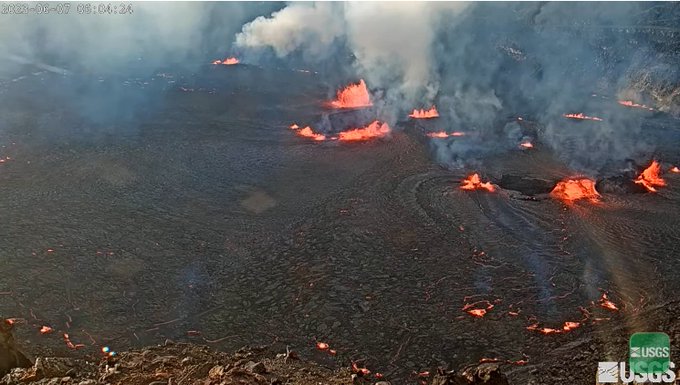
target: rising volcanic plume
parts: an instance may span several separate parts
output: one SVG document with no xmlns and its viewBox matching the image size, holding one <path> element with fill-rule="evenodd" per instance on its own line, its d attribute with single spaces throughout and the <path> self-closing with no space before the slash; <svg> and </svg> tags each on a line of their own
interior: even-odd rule
<svg viewBox="0 0 680 385">
<path fill-rule="evenodd" d="M 301 58 L 326 70 L 331 94 L 348 83 L 362 77 L 372 90 L 380 90 L 372 99 L 380 117 L 396 128 L 396 121 L 407 115 L 422 116 L 421 112 L 411 113 L 413 106 L 436 104 L 440 120 L 457 131 L 476 131 L 476 140 L 455 143 L 439 140 L 433 144 L 438 162 L 451 166 L 461 166 L 489 153 L 516 149 L 522 138 L 508 137 L 498 131 L 499 121 L 504 114 L 523 114 L 545 125 L 540 141 L 578 171 L 595 172 L 608 161 L 622 161 L 650 150 L 648 142 L 639 139 L 640 121 L 617 115 L 622 112 L 621 106 L 653 108 L 637 103 L 618 103 L 616 98 L 593 105 L 592 92 L 615 94 L 627 85 L 626 76 L 643 62 L 634 54 L 649 43 L 642 37 L 634 43 L 623 34 L 597 28 L 604 26 L 630 25 L 646 6 L 638 3 L 603 4 L 523 3 L 434 4 L 427 3 L 294 3 L 267 17 L 261 16 L 246 24 L 235 38 L 236 45 L 243 50 L 271 50 L 278 58 Z M 589 120 L 599 126 L 570 131 L 569 121 Z M 583 30 L 583 25 L 594 26 L 595 30 Z"/>
</svg>

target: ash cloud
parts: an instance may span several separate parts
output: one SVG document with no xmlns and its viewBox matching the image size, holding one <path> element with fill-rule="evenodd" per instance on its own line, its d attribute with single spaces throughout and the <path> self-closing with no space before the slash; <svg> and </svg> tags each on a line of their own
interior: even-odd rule
<svg viewBox="0 0 680 385">
<path fill-rule="evenodd" d="M 302 56 L 311 63 L 328 67 L 328 61 L 338 61 L 338 52 L 348 54 L 351 71 L 341 68 L 337 71 L 365 78 L 372 90 L 378 113 L 392 125 L 410 110 L 436 103 L 442 116 L 440 123 L 445 130 L 473 130 L 474 135 L 435 142 L 437 159 L 443 164 L 455 167 L 476 162 L 488 153 L 517 149 L 519 134 L 508 134 L 506 125 L 519 115 L 537 121 L 543 125 L 539 140 L 578 171 L 595 174 L 605 164 L 636 156 L 649 157 L 654 146 L 641 137 L 643 122 L 639 115 L 617 105 L 616 99 L 631 84 L 627 74 L 634 73 L 646 61 L 639 57 L 659 57 L 658 45 L 639 27 L 663 18 L 664 13 L 645 3 L 484 3 L 466 4 L 412 3 L 293 3 L 267 17 L 261 16 L 244 26 L 234 42 L 243 50 L 270 49 L 279 57 Z M 604 122 L 575 122 L 563 118 L 561 114 L 578 112 L 601 117 Z"/>
<path fill-rule="evenodd" d="M 260 14 L 268 13 L 283 7 L 283 3 L 167 2 L 132 2 L 133 14 L 80 14 L 77 6 L 85 3 L 72 3 L 68 14 L 0 15 L 0 48 L 3 58 L 0 62 L 0 84 L 10 82 L 18 76 L 42 70 L 56 74 L 57 82 L 41 92 L 46 95 L 58 94 L 57 98 L 70 106 L 69 113 L 78 115 L 90 124 L 86 132 L 72 132 L 77 129 L 62 128 L 60 132 L 42 132 L 41 136 L 61 136 L 96 135 L 104 130 L 113 135 L 126 133 L 119 123 L 131 126 L 139 125 L 140 115 L 149 113 L 162 103 L 157 93 L 146 87 L 135 87 L 128 84 L 143 83 L 159 72 L 176 72 L 191 73 L 218 57 L 233 53 L 232 38 L 241 28 L 243 24 Z M 97 7 L 99 3 L 87 3 Z"/>
<path fill-rule="evenodd" d="M 468 5 L 464 3 L 447 3 L 439 4 L 416 2 L 410 3 L 350 2 L 346 3 L 294 3 L 268 17 L 262 16 L 245 25 L 235 39 L 236 45 L 245 49 L 271 48 L 278 57 L 286 57 L 301 50 L 309 61 L 315 63 L 339 60 L 337 53 L 343 52 L 351 57 L 350 64 L 355 77 L 363 77 L 372 87 L 381 88 L 390 107 L 408 108 L 414 103 L 430 103 L 436 95 L 439 82 L 432 58 L 436 34 L 442 23 L 454 20 Z"/>
<path fill-rule="evenodd" d="M 180 64 L 190 66 L 204 64 L 206 59 L 225 54 L 232 48 L 230 39 L 240 28 L 243 23 L 261 13 L 274 10 L 282 5 L 275 3 L 256 5 L 237 3 L 189 2 L 164 2 L 154 3 L 140 2 L 131 4 L 133 14 L 112 15 L 78 14 L 77 3 L 72 4 L 68 14 L 26 15 L 17 15 L 13 17 L 3 17 L 0 26 L 0 50 L 7 54 L 17 56 L 33 62 L 44 62 L 75 71 L 90 71 L 98 73 L 117 73 L 130 71 L 130 63 L 142 58 L 143 62 L 140 66 L 143 71 L 151 71 L 166 64 Z M 0 68 L 6 70 L 15 63 L 2 61 Z"/>
</svg>

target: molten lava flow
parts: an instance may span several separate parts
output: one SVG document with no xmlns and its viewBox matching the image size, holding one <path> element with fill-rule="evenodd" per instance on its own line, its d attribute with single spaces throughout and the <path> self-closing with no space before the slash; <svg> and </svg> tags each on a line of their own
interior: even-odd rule
<svg viewBox="0 0 680 385">
<path fill-rule="evenodd" d="M 299 129 L 299 126 L 298 125 L 294 123 L 295 124 L 293 124 L 290 126 L 289 127 L 294 130 Z"/>
<path fill-rule="evenodd" d="M 486 300 L 482 301 L 478 301 L 473 303 L 465 304 L 461 310 L 467 313 L 476 318 L 481 318 L 485 316 L 487 312 L 494 308 L 494 304 Z"/>
<path fill-rule="evenodd" d="M 480 178 L 479 174 L 475 173 L 465 179 L 461 181 L 460 189 L 467 190 L 484 189 L 490 192 L 496 191 L 494 185 L 489 182 L 481 182 L 481 178 Z"/>
<path fill-rule="evenodd" d="M 70 339 L 69 335 L 65 333 L 63 334 L 63 338 L 68 348 L 75 350 L 86 347 L 85 346 L 85 345 L 80 343 L 76 344 L 73 343 Z"/>
<path fill-rule="evenodd" d="M 601 118 L 588 116 L 582 113 L 578 113 L 576 114 L 573 113 L 569 114 L 563 114 L 563 117 L 573 119 L 587 120 L 598 121 L 604 121 Z"/>
<path fill-rule="evenodd" d="M 40 333 L 43 334 L 48 334 L 52 332 L 54 330 L 51 327 L 47 326 L 42 326 L 40 330 Z"/>
<path fill-rule="evenodd" d="M 569 179 L 558 182 L 550 194 L 554 197 L 564 201 L 571 202 L 582 199 L 588 199 L 595 202 L 600 195 L 595 188 L 595 181 L 584 178 L 578 179 Z"/>
<path fill-rule="evenodd" d="M 528 141 L 520 143 L 520 147 L 524 148 L 525 149 L 530 149 L 534 147 L 532 143 Z"/>
<path fill-rule="evenodd" d="M 676 167 L 678 166 L 675 166 L 671 167 L 669 171 L 673 173 L 680 173 L 680 168 Z"/>
<path fill-rule="evenodd" d="M 617 305 L 610 300 L 609 299 L 606 293 L 603 293 L 599 301 L 600 306 L 606 309 L 614 311 L 618 311 L 619 309 Z"/>
<path fill-rule="evenodd" d="M 310 138 L 316 141 L 323 141 L 326 139 L 325 135 L 316 133 L 308 126 L 305 127 L 297 131 L 297 134 L 301 136 Z"/>
<path fill-rule="evenodd" d="M 438 131 L 440 132 L 435 132 L 427 133 L 426 135 L 431 138 L 435 138 L 440 139 L 440 138 L 457 137 L 463 136 L 466 134 L 462 132 L 456 132 L 448 133 L 444 131 Z"/>
<path fill-rule="evenodd" d="M 317 349 L 320 350 L 325 350 L 329 349 L 329 345 L 327 343 L 321 342 L 317 342 L 316 345 Z"/>
<path fill-rule="evenodd" d="M 382 123 L 378 121 L 374 121 L 369 125 L 365 127 L 351 130 L 339 133 L 339 140 L 344 141 L 362 141 L 371 139 L 384 137 L 389 134 L 391 130 L 387 123 Z"/>
<path fill-rule="evenodd" d="M 620 100 L 617 102 L 621 105 L 629 107 L 636 108 L 646 109 L 650 111 L 655 111 L 654 108 L 641 104 L 638 104 L 630 100 Z"/>
<path fill-rule="evenodd" d="M 365 376 L 369 375 L 371 372 L 370 370 L 364 367 L 362 368 L 358 367 L 358 365 L 354 362 L 351 363 L 351 368 L 354 373 L 360 373 Z"/>
<path fill-rule="evenodd" d="M 435 106 L 433 106 L 428 110 L 421 109 L 419 110 L 414 109 L 412 113 L 408 116 L 416 119 L 428 119 L 440 117 L 439 116 L 438 112 Z"/>
<path fill-rule="evenodd" d="M 579 327 L 582 324 L 579 322 L 565 321 L 561 328 L 550 328 L 546 327 L 540 328 L 537 323 L 527 326 L 526 329 L 532 331 L 537 331 L 541 333 L 546 335 L 551 334 L 560 334 L 569 332 Z"/>
<path fill-rule="evenodd" d="M 227 65 L 234 65 L 239 63 L 240 62 L 239 59 L 238 59 L 234 57 L 228 57 L 230 58 L 226 58 L 223 60 L 216 60 L 211 63 L 214 65 L 220 65 L 218 64 Z"/>
<path fill-rule="evenodd" d="M 635 181 L 635 183 L 643 185 L 648 191 L 653 192 L 657 191 L 654 187 L 662 187 L 666 185 L 666 183 L 664 179 L 660 177 L 661 166 L 655 159 L 651 165 L 644 170 L 638 177 Z"/>
<path fill-rule="evenodd" d="M 331 102 L 331 105 L 336 108 L 351 108 L 368 107 L 372 105 L 366 84 L 362 78 L 358 84 L 351 84 L 345 88 L 337 92 L 337 99 Z"/>
</svg>

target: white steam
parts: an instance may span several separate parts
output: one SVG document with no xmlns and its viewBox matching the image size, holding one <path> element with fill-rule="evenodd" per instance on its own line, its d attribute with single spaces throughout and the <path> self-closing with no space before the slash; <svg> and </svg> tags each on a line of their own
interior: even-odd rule
<svg viewBox="0 0 680 385">
<path fill-rule="evenodd" d="M 421 2 L 397 3 L 368 2 L 364 3 L 352 2 L 348 3 L 295 3 L 267 18 L 260 17 L 245 25 L 236 38 L 236 44 L 241 47 L 254 48 L 270 47 L 281 58 L 299 50 L 322 60 L 333 45 L 344 43 L 355 58 L 354 64 L 357 74 L 366 78 L 369 86 L 387 89 L 387 102 L 404 103 L 409 106 L 417 101 L 422 104 L 423 98 L 431 102 L 439 88 L 433 53 L 437 33 L 442 24 L 451 24 L 467 4 L 463 3 L 434 4 Z"/>
</svg>

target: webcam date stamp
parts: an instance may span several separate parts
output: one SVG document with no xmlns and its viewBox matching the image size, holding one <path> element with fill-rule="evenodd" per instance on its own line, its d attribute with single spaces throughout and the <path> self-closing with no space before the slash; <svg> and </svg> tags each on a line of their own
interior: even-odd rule
<svg viewBox="0 0 680 385">
<path fill-rule="evenodd" d="M 120 2 L 116 3 L 112 2 L 48 2 L 0 2 L 0 16 L 7 15 L 47 15 L 51 14 L 62 15 L 74 14 L 91 15 L 131 15 L 134 13 L 133 4 L 128 2 Z"/>
</svg>

